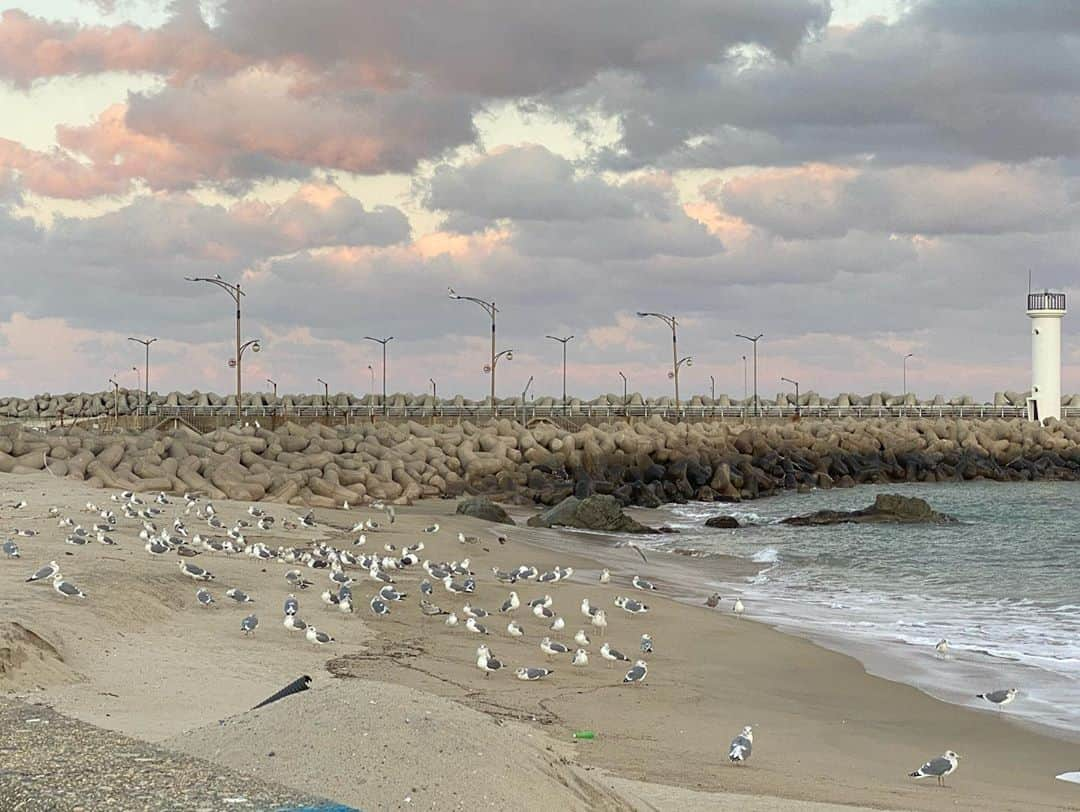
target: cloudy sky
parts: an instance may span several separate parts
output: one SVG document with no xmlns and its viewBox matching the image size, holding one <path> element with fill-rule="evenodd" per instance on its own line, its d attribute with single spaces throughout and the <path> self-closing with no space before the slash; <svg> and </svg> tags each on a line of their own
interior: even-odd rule
<svg viewBox="0 0 1080 812">
<path fill-rule="evenodd" d="M 391 335 L 391 389 L 423 391 L 434 376 L 441 392 L 484 393 L 488 326 L 479 307 L 447 298 L 446 287 L 499 302 L 499 347 L 517 350 L 499 369 L 499 395 L 514 395 L 535 375 L 534 392 L 559 392 L 561 349 L 544 335 L 571 335 L 569 389 L 588 395 L 621 389 L 620 369 L 641 392 L 667 393 L 671 343 L 662 323 L 635 318 L 638 309 L 675 313 L 680 319 L 680 350 L 695 357 L 682 391 L 742 393 L 745 344 L 733 333 L 760 333 L 760 390 L 777 392 L 781 374 L 819 392 L 901 390 L 901 357 L 910 351 L 909 387 L 925 395 L 1027 388 L 1030 330 L 1023 313 L 1029 269 L 1036 285 L 1078 293 L 1080 246 L 1080 4 L 1045 0 L 668 0 L 662 2 L 535 0 L 9 0 L 0 2 L 0 200 L 0 393 L 101 389 L 112 373 L 132 387 L 143 353 L 127 336 L 154 336 L 151 385 L 159 390 L 230 388 L 231 304 L 223 292 L 183 279 L 219 273 L 245 287 L 245 336 L 263 339 L 263 353 L 244 357 L 248 388 L 317 391 L 320 376 L 335 390 L 367 391 L 377 347 L 361 337 Z M 1065 392 L 1080 391 L 1080 339 L 1074 314 L 1065 320 Z"/>
</svg>

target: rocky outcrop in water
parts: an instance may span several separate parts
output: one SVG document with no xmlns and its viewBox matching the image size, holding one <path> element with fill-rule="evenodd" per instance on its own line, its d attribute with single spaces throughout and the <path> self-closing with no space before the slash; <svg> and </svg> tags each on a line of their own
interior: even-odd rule
<svg viewBox="0 0 1080 812">
<path fill-rule="evenodd" d="M 374 499 L 409 501 L 427 497 L 486 495 L 496 500 L 552 506 L 569 497 L 610 496 L 620 505 L 652 506 L 688 500 L 736 502 L 760 498 L 784 490 L 842 487 L 873 483 L 981 480 L 1080 480 L 1080 420 L 1050 421 L 1047 427 L 1019 420 L 821 420 L 750 425 L 739 422 L 672 424 L 655 417 L 634 422 L 616 421 L 569 430 L 545 423 L 528 427 L 506 420 L 426 426 L 416 421 L 329 426 L 286 423 L 273 429 L 252 425 L 201 433 L 188 429 L 105 432 L 79 427 L 38 431 L 11 424 L 0 427 L 0 473 L 48 471 L 102 487 L 143 491 L 200 491 L 215 497 L 329 506 Z"/>
<path fill-rule="evenodd" d="M 796 526 L 817 526 L 850 523 L 864 524 L 871 523 L 935 524 L 952 523 L 957 521 L 954 517 L 933 510 L 925 500 L 915 497 L 907 497 L 896 494 L 879 494 L 872 505 L 860 510 L 848 511 L 820 510 L 814 513 L 784 519 L 781 523 Z"/>
<path fill-rule="evenodd" d="M 620 504 L 612 495 L 595 495 L 582 499 L 570 496 L 554 506 L 529 519 L 527 525 L 535 527 L 566 527 L 596 531 L 630 533 L 657 533 L 658 531 L 641 524 L 624 513 Z"/>
<path fill-rule="evenodd" d="M 721 515 L 708 518 L 705 522 L 705 526 L 714 529 L 736 529 L 742 526 L 736 517 L 727 515 Z"/>
</svg>

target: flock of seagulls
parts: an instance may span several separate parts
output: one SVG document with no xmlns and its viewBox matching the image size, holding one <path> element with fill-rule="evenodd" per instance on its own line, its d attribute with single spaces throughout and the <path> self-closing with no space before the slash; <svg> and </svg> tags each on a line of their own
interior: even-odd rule
<svg viewBox="0 0 1080 812">
<path fill-rule="evenodd" d="M 203 554 L 242 555 L 292 566 L 283 576 L 293 590 L 283 602 L 283 624 L 287 630 L 301 632 L 309 643 L 321 646 L 335 644 L 334 637 L 302 619 L 297 593 L 313 588 L 317 571 L 322 570 L 329 584 L 319 597 L 326 608 L 346 614 L 355 612 L 354 588 L 367 581 L 376 591 L 364 600 L 374 618 L 389 617 L 410 594 L 400 589 L 395 578 L 408 568 L 423 570 L 418 604 L 422 617 L 440 617 L 448 629 L 460 628 L 487 641 L 496 636 L 501 617 L 507 620 L 504 633 L 512 640 L 534 639 L 547 664 L 522 663 L 511 671 L 519 681 L 542 681 L 557 673 L 552 665 L 562 660 L 579 669 L 588 667 L 594 650 L 589 628 L 604 641 L 596 651 L 609 668 L 618 663 L 627 667 L 621 684 L 642 686 L 650 674 L 647 659 L 631 657 L 608 642 L 609 611 L 582 598 L 573 645 L 556 639 L 574 613 L 558 611 L 550 593 L 524 600 L 518 590 L 531 586 L 549 588 L 576 575 L 571 567 L 542 571 L 526 563 L 508 570 L 491 567 L 495 587 L 512 588 L 494 601 L 494 613 L 476 603 L 481 586 L 468 558 L 436 562 L 420 556 L 426 548 L 423 540 L 402 548 L 388 542 L 379 550 L 364 551 L 369 535 L 379 533 L 383 525 L 371 517 L 355 523 L 336 546 L 325 539 L 273 550 L 262 541 L 249 541 L 247 535 L 273 530 L 279 523 L 264 508 L 254 505 L 247 509 L 249 519 L 238 519 L 228 526 L 212 503 L 191 492 L 183 496 L 183 513 L 169 521 L 163 517 L 172 500 L 162 492 L 150 500 L 127 490 L 111 497 L 117 509 L 86 503 L 86 511 L 96 515 L 88 528 L 52 507 L 49 512 L 67 532 L 65 543 L 79 547 L 95 541 L 110 546 L 120 518 L 141 521 L 139 536 L 150 557 L 175 556 L 180 575 L 196 582 L 195 603 L 207 610 L 218 603 L 208 585 L 217 579 L 209 570 L 187 559 Z M 87 599 L 87 595 L 63 575 L 55 559 L 26 577 L 28 583 L 51 582 L 55 592 L 64 598 Z M 949 750 L 909 774 L 916 779 L 934 777 L 940 786 L 958 767 L 960 756 Z M 511 669 L 486 641 L 477 646 L 475 664 L 485 678 Z M 732 765 L 746 764 L 753 750 L 753 728 L 747 725 L 731 742 L 728 757 Z M 616 594 L 612 606 L 630 617 L 649 614 L 650 605 L 634 597 Z M 320 527 L 312 511 L 280 522 L 283 531 L 312 530 Z M 1000 709 L 1015 700 L 1018 690 L 1011 688 L 976 695 Z M 449 599 L 466 596 L 460 611 L 444 609 L 434 602 L 437 584 Z M 641 592 L 660 592 L 658 585 L 635 573 L 628 585 Z M 229 602 L 253 605 L 254 598 L 234 586 L 223 593 Z M 253 611 L 242 619 L 239 629 L 244 636 L 255 635 L 260 620 Z M 648 632 L 641 632 L 637 641 L 640 658 L 654 653 L 654 640 Z M 0 548 L 8 559 L 19 559 L 23 554 L 14 539 L 7 539 Z M 384 512 L 387 525 L 395 524 L 395 508 L 374 502 L 370 507 Z M 456 541 L 464 547 L 480 544 L 481 538 L 458 532 Z M 529 615 L 546 628 L 541 633 L 528 629 L 523 621 Z M 735 597 L 731 611 L 737 619 L 746 612 L 742 599 Z M 938 656 L 946 657 L 950 647 L 944 638 L 935 647 Z M 715 592 L 704 603 L 711 608 L 719 608 L 722 598 Z M 609 569 L 600 571 L 599 584 L 610 584 L 614 578 Z M 13 530 L 12 535 L 29 539 L 38 535 L 34 530 Z M 440 525 L 435 522 L 421 531 L 428 536 L 440 533 Z M 20 511 L 29 505 L 23 499 L 9 508 Z M 193 528 L 197 520 L 206 523 L 206 534 Z"/>
</svg>

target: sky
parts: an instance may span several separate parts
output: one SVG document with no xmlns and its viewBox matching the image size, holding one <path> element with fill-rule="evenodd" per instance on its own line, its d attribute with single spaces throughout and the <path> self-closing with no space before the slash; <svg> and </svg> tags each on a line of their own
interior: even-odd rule
<svg viewBox="0 0 1080 812">
<path fill-rule="evenodd" d="M 220 275 L 244 288 L 244 337 L 261 339 L 261 353 L 244 355 L 245 390 L 322 391 L 366 392 L 380 373 L 380 348 L 363 336 L 390 336 L 389 389 L 484 396 L 490 326 L 478 305 L 448 298 L 446 288 L 498 303 L 498 348 L 515 350 L 498 368 L 498 395 L 561 394 L 562 352 L 547 335 L 568 336 L 568 390 L 584 397 L 622 390 L 622 371 L 635 391 L 669 393 L 670 331 L 637 311 L 673 313 L 679 320 L 682 393 L 744 395 L 744 334 L 759 334 L 758 389 L 767 395 L 789 389 L 780 376 L 800 380 L 802 392 L 901 392 L 906 354 L 908 388 L 925 397 L 1029 388 L 1030 326 L 1023 312 L 1028 283 L 1076 295 L 1080 278 L 1080 3 L 1028 0 L 669 0 L 665 3 L 365 0 L 11 0 L 0 4 L 0 396 L 104 389 L 111 375 L 132 389 L 143 372 L 143 349 L 128 337 L 152 337 L 151 389 L 221 391 L 233 388 L 233 306 L 223 291 L 184 278 Z M 1080 339 L 1072 313 L 1063 322 L 1063 392 L 1080 392 Z"/>
</svg>

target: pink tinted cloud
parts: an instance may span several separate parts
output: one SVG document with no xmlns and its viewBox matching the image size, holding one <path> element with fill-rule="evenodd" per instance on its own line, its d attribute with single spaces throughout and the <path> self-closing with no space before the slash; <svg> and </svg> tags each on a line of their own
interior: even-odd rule
<svg viewBox="0 0 1080 812">
<path fill-rule="evenodd" d="M 9 9 L 0 14 L 0 73 L 23 87 L 37 79 L 66 75 L 92 74 L 107 71 L 131 71 L 160 73 L 178 82 L 199 74 L 230 72 L 239 69 L 247 61 L 223 47 L 198 15 L 180 14 L 158 29 L 149 30 L 130 24 L 107 27 L 55 22 L 32 16 L 18 9 Z"/>
</svg>

